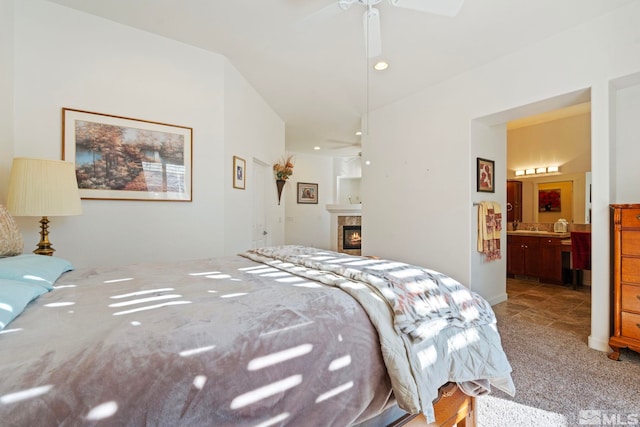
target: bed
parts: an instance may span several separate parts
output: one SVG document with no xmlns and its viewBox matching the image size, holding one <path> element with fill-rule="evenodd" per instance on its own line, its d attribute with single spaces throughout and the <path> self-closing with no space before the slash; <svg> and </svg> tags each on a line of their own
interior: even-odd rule
<svg viewBox="0 0 640 427">
<path fill-rule="evenodd" d="M 405 422 L 411 414 L 422 414 L 427 423 L 452 417 L 473 422 L 473 396 L 488 393 L 493 386 L 513 395 L 511 368 L 501 346 L 493 312 L 487 302 L 444 274 L 403 263 L 348 255 L 299 246 L 284 246 L 251 250 L 240 255 L 171 263 L 153 263 L 124 266 L 75 269 L 67 261 L 54 257 L 23 255 L 0 259 L 0 295 L 22 284 L 34 294 L 22 312 L 19 303 L 4 303 L 15 307 L 12 319 L 0 333 L 0 421 L 7 426 L 59 425 L 250 426 L 292 425 L 343 426 L 385 425 L 398 414 Z M 441 409 L 444 401 L 452 408 Z"/>
</svg>

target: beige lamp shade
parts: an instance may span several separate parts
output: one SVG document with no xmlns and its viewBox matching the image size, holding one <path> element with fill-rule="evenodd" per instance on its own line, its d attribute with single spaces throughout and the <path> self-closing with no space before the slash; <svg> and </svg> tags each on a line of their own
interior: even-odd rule
<svg viewBox="0 0 640 427">
<path fill-rule="evenodd" d="M 41 217 L 78 215 L 82 214 L 81 202 L 76 179 L 74 164 L 64 161 L 26 158 L 14 158 L 9 181 L 8 197 L 6 206 L 10 213 L 16 216 L 37 216 Z"/>
</svg>

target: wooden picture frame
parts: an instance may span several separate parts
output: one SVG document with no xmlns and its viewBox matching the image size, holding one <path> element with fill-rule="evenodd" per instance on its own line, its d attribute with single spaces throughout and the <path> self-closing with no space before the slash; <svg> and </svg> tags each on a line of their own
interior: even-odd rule
<svg viewBox="0 0 640 427">
<path fill-rule="evenodd" d="M 318 204 L 318 183 L 309 183 L 297 182 L 297 204 Z"/>
<path fill-rule="evenodd" d="M 62 158 L 75 164 L 76 175 L 81 199 L 137 200 L 152 201 L 192 201 L 192 128 L 181 126 L 67 108 L 62 108 Z"/>
<path fill-rule="evenodd" d="M 244 159 L 237 156 L 233 156 L 233 188 L 245 190 L 246 174 L 246 163 Z"/>
<path fill-rule="evenodd" d="M 495 193 L 495 162 L 491 160 L 481 158 L 477 158 L 477 192 L 484 192 Z"/>
</svg>

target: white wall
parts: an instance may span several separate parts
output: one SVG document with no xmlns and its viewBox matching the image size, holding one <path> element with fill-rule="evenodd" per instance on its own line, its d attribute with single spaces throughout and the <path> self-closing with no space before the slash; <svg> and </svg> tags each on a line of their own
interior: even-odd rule
<svg viewBox="0 0 640 427">
<path fill-rule="evenodd" d="M 566 94 L 591 89 L 592 111 L 593 242 L 592 331 L 589 341 L 590 346 L 605 350 L 609 336 L 609 303 L 608 230 L 610 125 L 609 84 L 612 79 L 640 71 L 640 2 L 634 2 L 588 23 L 564 32 L 520 51 L 448 80 L 405 99 L 370 113 L 370 132 L 363 144 L 363 159 L 373 163 L 363 169 L 363 227 L 368 237 L 362 247 L 366 252 L 415 262 L 448 273 L 490 299 L 505 292 L 505 268 L 474 262 L 475 252 L 472 202 L 475 198 L 475 158 L 478 153 L 496 151 L 496 171 L 506 171 L 505 161 L 490 141 L 475 141 L 472 121 Z M 505 204 L 506 196 L 495 194 Z M 393 141 L 394 151 L 385 150 Z"/>
<path fill-rule="evenodd" d="M 224 183 L 225 195 L 224 199 L 225 225 L 224 231 L 225 253 L 230 254 L 238 253 L 252 247 L 246 243 L 252 241 L 253 207 L 254 191 L 263 191 L 262 187 L 256 189 L 252 178 L 253 174 L 254 159 L 271 166 L 282 154 L 284 150 L 285 127 L 283 122 L 238 72 L 228 61 L 225 65 L 225 92 L 224 113 L 225 121 L 224 144 Z M 267 217 L 272 219 L 269 231 L 270 243 L 275 245 L 284 243 L 284 205 L 277 206 L 276 197 L 266 197 Z M 245 191 L 233 188 L 233 156 L 238 156 L 244 159 L 246 163 Z M 277 193 L 274 178 L 271 196 Z"/>
<path fill-rule="evenodd" d="M 613 158 L 615 165 L 612 169 L 614 192 L 612 196 L 612 203 L 640 203 L 640 169 L 637 164 L 640 157 L 640 82 L 639 84 L 621 88 L 615 92 L 615 141 L 616 141 Z"/>
<path fill-rule="evenodd" d="M 330 215 L 325 206 L 333 203 L 335 195 L 335 180 L 333 162 L 331 157 L 295 153 L 295 164 L 293 174 L 285 186 L 282 197 L 282 202 L 286 207 L 286 243 L 310 246 L 326 250 L 330 249 Z M 297 186 L 297 182 L 318 183 L 318 204 L 297 204 Z"/>
<path fill-rule="evenodd" d="M 9 1 L 0 1 L 0 59 L 0 102 L 0 183 L 5 183 L 8 181 L 13 153 L 13 50 L 13 2 Z M 0 186 L 0 204 L 4 204 L 6 199 L 7 193 L 6 183 Z"/>
<path fill-rule="evenodd" d="M 193 127 L 193 202 L 166 202 L 83 200 L 83 216 L 51 218 L 51 240 L 58 256 L 69 259 L 77 266 L 120 264 L 153 260 L 160 261 L 224 255 L 251 246 L 246 234 L 235 235 L 237 230 L 251 230 L 252 223 L 249 193 L 240 194 L 230 191 L 232 154 L 243 156 L 249 161 L 254 154 L 268 160 L 284 150 L 284 125 L 224 57 L 71 9 L 40 0 L 15 1 L 14 54 L 2 47 L 3 59 L 14 63 L 13 88 L 14 92 L 13 155 L 58 159 L 61 155 L 61 108 L 66 107 Z M 30 251 L 38 241 L 37 218 L 18 218 L 25 240 L 25 250 Z M 230 217 L 234 219 L 228 236 L 226 232 Z M 0 90 L 11 80 L 3 76 Z M 234 239 L 233 244 L 225 244 L 226 239 Z M 1 195 L 7 190 L 3 181 Z M 284 239 L 280 228 L 278 239 Z"/>
<path fill-rule="evenodd" d="M 467 210 L 471 212 L 469 228 L 462 228 L 469 233 L 469 245 L 471 249 L 471 270 L 477 273 L 473 281 L 463 281 L 469 288 L 482 295 L 493 305 L 507 299 L 506 284 L 506 249 L 501 250 L 502 256 L 501 260 L 486 261 L 485 256 L 477 250 L 478 211 L 479 207 L 473 204 L 483 201 L 499 202 L 506 219 L 506 168 L 496 168 L 494 177 L 495 193 L 477 192 L 477 178 L 475 173 L 470 174 L 471 203 L 467 206 Z M 506 165 L 506 134 L 504 125 L 489 126 L 478 119 L 471 122 L 471 138 L 469 170 L 475 171 L 477 166 L 477 157 L 494 160 L 496 165 Z M 501 248 L 506 248 L 506 233 L 501 233 Z M 451 276 L 456 277 L 455 272 L 450 272 Z M 503 222 L 506 230 L 506 222 Z M 458 280 L 464 280 L 458 276 Z"/>
</svg>

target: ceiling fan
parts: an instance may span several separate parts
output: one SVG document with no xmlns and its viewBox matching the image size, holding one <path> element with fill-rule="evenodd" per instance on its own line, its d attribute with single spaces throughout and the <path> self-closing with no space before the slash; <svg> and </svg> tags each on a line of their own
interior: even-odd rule
<svg viewBox="0 0 640 427">
<path fill-rule="evenodd" d="M 363 15 L 363 20 L 365 35 L 365 40 L 368 58 L 373 58 L 381 55 L 382 51 L 380 24 L 380 12 L 374 6 L 383 0 L 338 0 L 338 5 L 342 10 L 346 10 L 355 4 L 361 5 L 368 8 Z M 434 14 L 451 17 L 456 16 L 461 8 L 464 0 L 389 0 L 389 3 L 394 6 Z"/>
<path fill-rule="evenodd" d="M 335 139 L 326 139 L 326 141 L 330 144 L 335 146 L 331 148 L 328 149 L 333 150 L 337 150 L 357 147 L 361 147 L 362 146 L 361 142 L 353 142 Z"/>
</svg>

